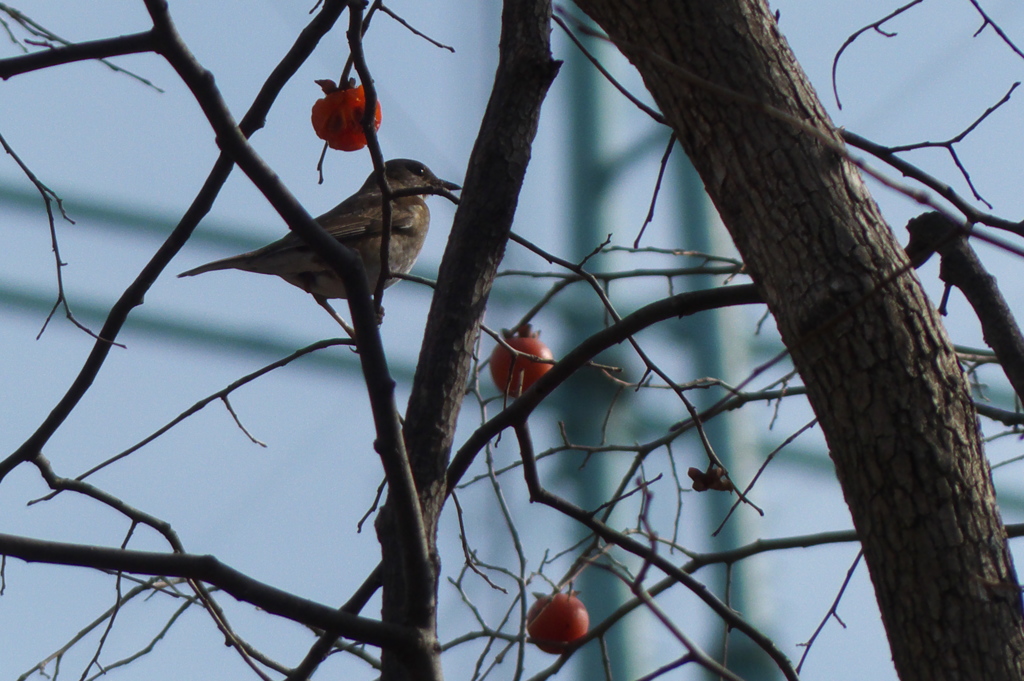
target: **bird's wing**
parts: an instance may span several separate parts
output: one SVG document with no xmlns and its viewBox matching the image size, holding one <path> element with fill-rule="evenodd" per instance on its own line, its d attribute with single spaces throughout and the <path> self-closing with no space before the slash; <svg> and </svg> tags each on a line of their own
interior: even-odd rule
<svg viewBox="0 0 1024 681">
<path fill-rule="evenodd" d="M 342 204 L 315 219 L 331 236 L 343 243 L 349 242 L 366 237 L 379 236 L 383 231 L 380 205 L 366 207 L 357 213 L 347 212 L 352 208 Z M 308 250 L 306 243 L 292 231 L 282 238 L 257 250 L 238 257 L 272 255 L 276 256 L 297 250 Z M 403 230 L 412 225 L 414 215 L 406 211 L 394 210 L 392 214 L 392 230 Z"/>
<path fill-rule="evenodd" d="M 307 244 L 292 231 L 282 238 L 256 250 L 209 263 L 183 273 L 178 276 L 190 276 L 216 270 L 234 269 L 275 274 L 282 268 L 305 266 L 305 260 L 292 257 L 297 254 L 307 255 L 310 250 Z M 316 219 L 332 237 L 343 243 L 349 243 L 365 237 L 379 236 L 382 232 L 382 209 L 378 200 L 362 201 L 360 205 L 353 205 L 352 197 Z M 392 229 L 396 231 L 412 227 L 415 211 L 393 210 Z M 399 199 L 396 204 L 407 199 Z"/>
<path fill-rule="evenodd" d="M 351 206 L 344 202 L 316 219 L 333 237 L 342 242 L 366 236 L 379 236 L 383 230 L 383 213 L 379 198 L 364 203 L 360 210 L 354 212 Z M 402 230 L 412 226 L 416 214 L 402 209 L 403 198 L 393 203 L 392 218 L 392 230 Z"/>
</svg>

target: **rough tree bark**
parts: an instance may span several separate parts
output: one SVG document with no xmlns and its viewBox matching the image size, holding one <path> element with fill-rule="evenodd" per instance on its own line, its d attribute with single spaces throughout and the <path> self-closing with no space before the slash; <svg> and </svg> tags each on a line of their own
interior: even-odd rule
<svg viewBox="0 0 1024 681">
<path fill-rule="evenodd" d="M 692 160 L 776 320 L 826 436 L 833 461 L 863 547 L 900 679 L 1020 679 L 1024 673 L 1024 641 L 1019 591 L 965 379 L 940 321 L 855 168 L 826 144 L 750 99 L 801 120 L 838 145 L 837 133 L 783 38 L 767 5 L 760 0 L 576 0 L 635 65 Z M 692 76 L 747 97 L 735 98 Z"/>
</svg>

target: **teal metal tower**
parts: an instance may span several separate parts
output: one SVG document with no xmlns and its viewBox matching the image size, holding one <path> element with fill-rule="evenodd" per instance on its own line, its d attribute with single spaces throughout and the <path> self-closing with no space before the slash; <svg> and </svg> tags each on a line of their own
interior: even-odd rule
<svg viewBox="0 0 1024 681">
<path fill-rule="evenodd" d="M 562 75 L 568 82 L 568 126 L 567 147 L 570 206 L 567 229 L 570 241 L 566 257 L 579 262 L 615 228 L 607 216 L 617 214 L 608 190 L 615 183 L 625 179 L 638 163 L 656 164 L 670 132 L 646 136 L 628 153 L 614 154 L 608 143 L 615 125 L 613 99 L 621 97 L 578 49 L 570 48 Z M 718 254 L 726 244 L 715 243 L 713 212 L 702 183 L 683 153 L 677 146 L 659 198 L 659 213 L 671 212 L 679 228 L 677 248 Z M 728 375 L 727 366 L 744 366 L 746 335 L 730 331 L 730 313 L 708 311 L 698 318 L 664 325 L 672 329 L 670 341 L 685 352 L 696 377 Z M 605 640 L 609 650 L 608 660 L 602 660 L 596 645 L 582 650 L 580 679 L 604 679 L 609 661 L 613 680 L 636 678 L 645 672 L 636 663 L 644 641 L 651 640 L 646 632 L 635 631 L 636 619 L 628 617 L 610 630 Z M 570 438 L 585 445 L 588 432 L 593 438 L 595 414 L 602 415 L 613 388 L 593 371 L 575 377 L 571 400 L 561 400 L 557 406 Z M 597 508 L 608 499 L 622 472 L 609 457 L 591 457 L 585 464 L 567 457 L 561 473 L 575 484 L 577 502 L 584 508 Z M 727 415 L 716 418 L 705 427 L 718 455 L 737 474 L 751 467 L 743 458 L 757 455 L 737 416 Z M 604 570 L 585 570 L 576 586 L 584 595 L 594 621 L 599 621 L 631 596 L 627 586 Z M 776 677 L 766 658 L 740 634 L 728 637 L 728 666 L 745 678 L 770 679 Z M 581 291 L 564 317 L 574 338 L 582 338 L 594 333 L 603 316 L 592 295 Z M 750 588 L 742 565 L 732 572 L 728 596 L 733 606 L 747 613 L 757 610 L 758 594 Z M 718 551 L 749 541 L 740 514 L 729 521 L 712 545 Z M 722 622 L 715 620 L 707 632 L 689 632 L 705 649 L 721 659 L 724 635 Z M 707 534 L 723 519 L 734 496 L 711 495 Z M 702 572 L 702 578 L 722 597 L 726 578 L 722 569 L 712 576 Z M 695 289 L 719 285 L 711 276 L 685 278 L 685 283 Z M 609 45 L 583 38 L 592 54 L 611 56 Z M 699 409 L 717 398 L 704 391 L 689 396 Z M 634 413 L 617 421 L 648 421 L 645 415 Z"/>
</svg>

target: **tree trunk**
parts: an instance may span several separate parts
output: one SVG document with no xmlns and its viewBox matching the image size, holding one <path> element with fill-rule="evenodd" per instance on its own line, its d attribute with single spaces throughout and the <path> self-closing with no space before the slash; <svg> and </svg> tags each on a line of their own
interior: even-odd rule
<svg viewBox="0 0 1024 681">
<path fill-rule="evenodd" d="M 396 506 L 389 497 L 375 525 L 382 545 L 382 620 L 416 628 L 432 654 L 429 666 L 412 659 L 402 651 L 383 649 L 381 681 L 436 681 L 442 678 L 436 634 L 436 596 L 441 565 L 436 546 L 437 523 L 447 495 L 446 474 L 459 411 L 464 398 L 474 347 L 491 287 L 507 242 L 536 132 L 542 103 L 560 66 L 550 56 L 550 0 L 506 0 L 504 4 L 498 66 L 492 91 L 468 166 L 462 196 L 439 272 L 407 410 L 404 435 L 433 564 L 432 575 L 415 574 L 405 558 L 409 550 L 396 530 Z M 434 595 L 430 602 L 415 602 L 411 581 L 430 582 L 417 593 Z"/>
<path fill-rule="evenodd" d="M 965 377 L 938 317 L 854 166 L 834 152 L 839 136 L 781 35 L 769 9 L 761 0 L 577 0 L 582 9 L 598 22 L 637 68 L 693 162 L 777 322 L 821 424 L 864 551 L 900 679 L 1021 679 L 1024 668 L 1021 601 Z M 786 114 L 820 131 L 827 143 L 797 126 Z"/>
</svg>

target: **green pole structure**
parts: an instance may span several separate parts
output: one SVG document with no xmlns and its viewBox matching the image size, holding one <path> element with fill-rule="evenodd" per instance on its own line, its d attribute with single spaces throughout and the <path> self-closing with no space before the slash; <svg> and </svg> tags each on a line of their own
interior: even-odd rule
<svg viewBox="0 0 1024 681">
<path fill-rule="evenodd" d="M 605 100 L 605 92 L 618 97 L 584 56 L 572 50 L 563 71 L 569 85 L 569 183 L 571 199 L 567 232 L 570 236 L 569 260 L 581 260 L 614 229 L 606 217 L 613 213 L 606 197 L 608 186 L 638 161 L 656 159 L 645 143 L 614 157 L 606 144 L 612 109 Z M 698 320 L 678 321 L 669 340 L 686 352 L 696 376 L 725 376 L 727 366 L 744 366 L 745 339 L 742 333 L 729 331 L 728 314 L 703 313 Z M 676 221 L 681 227 L 679 247 L 706 252 L 720 252 L 710 228 L 710 207 L 700 179 L 677 147 L 673 154 L 682 160 L 672 168 L 678 192 L 676 198 L 663 193 L 661 211 L 676 209 Z M 599 444 L 584 440 L 598 431 L 593 422 L 601 418 L 614 388 L 595 372 L 580 372 L 571 383 L 571 399 L 557 403 L 569 437 L 578 444 Z M 578 503 L 584 508 L 596 508 L 606 501 L 622 473 L 611 457 L 593 456 L 583 465 L 583 457 L 565 459 L 561 474 L 575 485 Z M 631 679 L 643 673 L 638 664 L 644 641 L 652 639 L 628 617 L 611 630 L 605 639 L 613 679 Z M 593 621 L 598 621 L 630 597 L 627 586 L 604 570 L 586 569 L 576 584 L 590 610 Z M 731 469 L 746 470 L 746 462 L 737 460 L 737 453 L 756 451 L 743 435 L 737 416 L 720 417 L 707 424 L 707 433 L 720 457 Z M 579 290 L 566 307 L 565 319 L 573 338 L 582 338 L 594 332 L 603 316 L 591 293 Z M 728 666 L 746 678 L 772 679 L 772 673 L 742 635 L 729 637 Z M 745 569 L 734 569 L 729 584 L 730 601 L 749 615 L 757 603 L 744 578 Z M 606 677 L 605 662 L 596 646 L 581 651 L 579 679 L 598 679 Z M 713 543 L 715 550 L 736 546 L 746 538 L 742 513 L 732 518 Z M 708 514 L 708 536 L 724 516 L 734 496 L 711 492 Z M 724 633 L 720 625 L 710 633 L 695 632 L 695 638 L 721 658 Z M 650 416 L 634 413 L 618 418 L 620 431 L 607 437 L 613 441 L 625 435 L 624 429 L 650 422 Z M 709 276 L 686 281 L 694 288 L 712 287 L 719 283 Z M 725 592 L 724 571 L 711 578 L 712 587 L 720 596 Z M 699 405 L 717 398 L 704 390 L 689 398 Z M 585 42 L 592 53 L 599 54 L 608 47 L 591 39 Z M 685 448 L 687 456 L 699 443 Z M 681 456 L 684 448 L 676 448 L 674 456 Z M 665 137 L 658 135 L 659 146 Z"/>
<path fill-rule="evenodd" d="M 590 253 L 609 231 L 606 218 L 605 190 L 612 178 L 612 169 L 602 142 L 603 107 L 598 90 L 600 75 L 579 51 L 572 49 L 563 70 L 569 87 L 569 170 L 567 175 L 570 199 L 569 221 L 566 232 L 570 239 L 568 259 L 578 261 Z M 569 437 L 576 443 L 597 444 L 585 440 L 599 430 L 594 423 L 610 400 L 613 386 L 596 372 L 580 371 L 561 394 L 572 394 L 572 400 L 561 400 L 555 405 Z M 614 484 L 613 465 L 607 457 L 597 456 L 585 461 L 580 457 L 565 457 L 561 473 L 575 488 L 579 505 L 584 508 L 596 508 L 608 498 Z M 612 574 L 600 569 L 587 569 L 573 586 L 583 595 L 593 622 L 600 621 L 630 597 L 628 588 Z M 603 317 L 591 292 L 576 288 L 565 301 L 567 332 L 571 338 L 583 338 L 599 330 L 598 324 Z M 628 619 L 611 629 L 605 639 L 613 680 L 636 678 L 637 674 L 627 651 L 637 650 Z M 606 672 L 599 647 L 593 644 L 579 652 L 579 679 L 604 679 Z M 588 39 L 589 50 L 600 53 L 602 46 Z"/>
<path fill-rule="evenodd" d="M 735 384 L 744 377 L 730 375 L 729 367 L 749 367 L 747 336 L 734 322 L 737 311 L 715 311 L 703 312 L 698 319 L 688 318 L 678 322 L 679 333 L 694 366 L 695 376 L 715 376 Z M 678 147 L 674 150 L 681 246 L 689 250 L 722 255 L 727 245 L 722 238 L 716 240 L 712 223 L 711 206 L 699 177 L 689 160 Z M 738 484 L 745 484 L 756 472 L 758 463 L 752 459 L 761 450 L 739 414 L 725 413 L 704 424 L 705 431 L 718 456 L 731 472 Z M 728 667 L 744 678 L 768 680 L 779 677 L 777 667 L 743 634 L 729 635 L 726 649 L 723 626 L 717 626 L 712 640 L 704 642 L 719 660 L 726 659 Z M 760 620 L 758 609 L 762 607 L 762 595 L 751 589 L 758 581 L 750 578 L 749 562 L 732 566 L 731 575 L 719 568 L 709 585 L 719 595 L 725 595 L 728 577 L 729 604 L 755 622 Z M 715 538 L 714 550 L 727 550 L 756 539 L 749 530 L 749 509 L 739 507 Z M 719 526 L 735 500 L 735 495 L 710 491 L 705 492 L 708 510 L 707 531 L 709 535 Z M 690 398 L 698 409 L 711 406 L 721 395 L 706 391 L 692 391 Z M 714 287 L 721 284 L 710 274 L 686 279 L 694 290 Z M 717 680 L 718 676 L 705 671 L 705 678 Z"/>
</svg>

